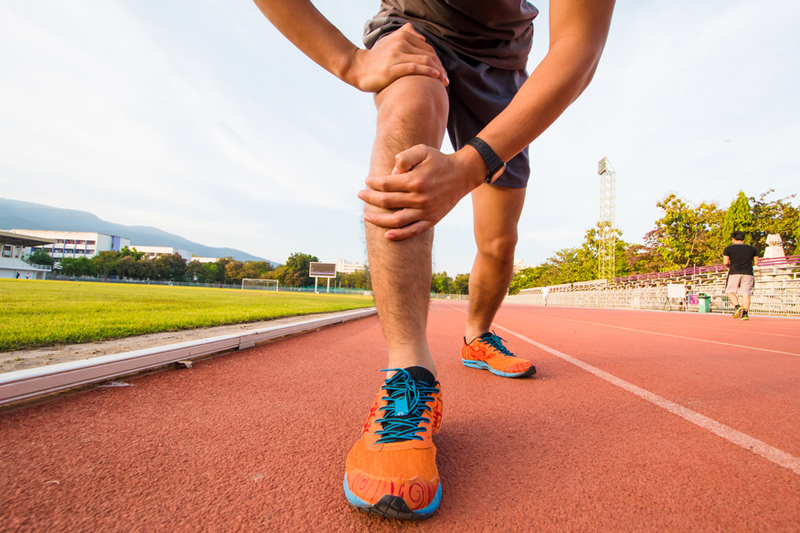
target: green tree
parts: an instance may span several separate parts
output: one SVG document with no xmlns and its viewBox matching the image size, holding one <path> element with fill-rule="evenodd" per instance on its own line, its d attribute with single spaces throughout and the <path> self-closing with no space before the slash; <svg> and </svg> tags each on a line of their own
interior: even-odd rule
<svg viewBox="0 0 800 533">
<path fill-rule="evenodd" d="M 115 273 L 115 269 L 119 260 L 119 252 L 109 251 L 100 251 L 92 260 L 92 261 L 99 276 L 104 278 Z"/>
<path fill-rule="evenodd" d="M 729 207 L 725 214 L 722 228 L 722 232 L 726 240 L 730 238 L 731 233 L 735 231 L 742 231 L 746 233 L 745 242 L 750 243 L 751 239 L 750 233 L 754 230 L 753 224 L 754 220 L 749 200 L 741 190 Z"/>
<path fill-rule="evenodd" d="M 448 276 L 446 272 L 441 272 L 432 274 L 431 291 L 440 294 L 453 294 L 453 282 L 452 278 Z"/>
<path fill-rule="evenodd" d="M 127 278 L 139 279 L 139 270 L 136 259 L 131 255 L 126 255 L 120 258 L 116 266 L 116 272 L 120 277 Z"/>
<path fill-rule="evenodd" d="M 35 249 L 28 258 L 28 261 L 33 264 L 47 266 L 53 267 L 55 261 L 52 257 L 47 251 L 40 249 Z"/>
<path fill-rule="evenodd" d="M 703 203 L 693 208 L 675 194 L 671 194 L 656 205 L 665 211 L 663 218 L 656 221 L 656 228 L 645 236 L 645 243 L 658 253 L 658 263 L 664 265 L 662 270 L 672 270 L 695 266 L 719 263 L 721 239 L 719 226 L 722 221 L 722 213 L 714 203 Z"/>
<path fill-rule="evenodd" d="M 127 257 L 132 257 L 136 261 L 140 260 L 145 258 L 146 254 L 143 252 L 138 252 L 135 247 L 131 248 L 126 246 L 121 249 L 119 253 L 120 259 Z"/>
<path fill-rule="evenodd" d="M 156 258 L 153 262 L 155 269 L 157 278 L 162 280 L 171 281 L 185 281 L 186 261 L 180 254 L 175 253 L 170 255 L 162 255 Z"/>
<path fill-rule="evenodd" d="M 200 283 L 206 283 L 204 273 L 204 268 L 207 263 L 202 263 L 196 260 L 193 260 L 187 263 L 185 274 L 187 280 L 196 281 Z"/>
<path fill-rule="evenodd" d="M 227 283 L 236 285 L 241 284 L 242 280 L 245 276 L 245 272 L 244 263 L 240 261 L 236 260 L 232 260 L 226 264 L 225 269 L 225 276 Z"/>
<path fill-rule="evenodd" d="M 350 273 L 347 274 L 339 272 L 337 273 L 336 282 L 336 286 L 344 288 L 355 288 L 365 290 L 371 290 L 371 286 L 370 273 L 368 267 L 367 268 Z"/>
<path fill-rule="evenodd" d="M 283 285 L 291 287 L 306 287 L 314 284 L 314 280 L 309 275 L 310 263 L 320 261 L 317 257 L 309 254 L 299 253 L 293 253 L 287 259 L 286 263 L 278 274 L 277 272 L 279 282 Z"/>
<path fill-rule="evenodd" d="M 454 278 L 453 283 L 453 294 L 461 294 L 465 295 L 469 294 L 469 282 L 470 274 L 468 273 L 466 274 L 459 274 Z"/>
<path fill-rule="evenodd" d="M 762 256 L 767 245 L 766 241 L 768 234 L 779 234 L 783 242 L 784 251 L 786 255 L 791 255 L 797 252 L 798 238 L 797 230 L 800 223 L 800 209 L 793 206 L 790 201 L 797 195 L 791 195 L 787 197 L 769 201 L 767 197 L 775 191 L 770 190 L 760 195 L 759 199 L 751 198 L 753 219 L 752 228 L 752 244 Z"/>
</svg>

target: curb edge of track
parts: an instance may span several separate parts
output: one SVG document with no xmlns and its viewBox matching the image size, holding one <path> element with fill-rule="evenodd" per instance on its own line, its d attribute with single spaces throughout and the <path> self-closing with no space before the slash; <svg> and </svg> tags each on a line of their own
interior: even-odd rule
<svg viewBox="0 0 800 533">
<path fill-rule="evenodd" d="M 133 374 L 181 361 L 200 358 L 221 352 L 250 348 L 259 343 L 278 338 L 307 332 L 323 327 L 377 314 L 376 307 L 326 317 L 283 325 L 151 348 L 62 363 L 0 374 L 0 406 L 31 399 L 57 392 Z"/>
</svg>

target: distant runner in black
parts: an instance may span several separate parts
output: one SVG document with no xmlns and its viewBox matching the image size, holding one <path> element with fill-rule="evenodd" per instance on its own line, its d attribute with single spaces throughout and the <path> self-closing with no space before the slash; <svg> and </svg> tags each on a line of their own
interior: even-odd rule
<svg viewBox="0 0 800 533">
<path fill-rule="evenodd" d="M 735 306 L 733 317 L 743 320 L 750 320 L 748 315 L 755 282 L 753 267 L 758 265 L 759 258 L 754 247 L 744 244 L 745 233 L 741 231 L 735 231 L 731 234 L 732 244 L 726 247 L 723 252 L 723 263 L 729 270 L 726 292 L 729 299 Z M 740 290 L 742 294 L 742 304 L 740 305 L 737 294 Z"/>
</svg>

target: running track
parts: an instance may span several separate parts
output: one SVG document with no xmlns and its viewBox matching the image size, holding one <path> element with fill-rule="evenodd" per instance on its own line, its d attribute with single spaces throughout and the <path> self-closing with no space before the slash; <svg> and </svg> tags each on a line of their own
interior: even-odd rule
<svg viewBox="0 0 800 533">
<path fill-rule="evenodd" d="M 444 421 L 437 442 L 444 495 L 439 512 L 426 522 L 405 523 L 373 517 L 348 508 L 341 488 L 344 460 L 382 380 L 385 353 L 377 317 L 363 319 L 197 363 L 190 369 L 164 371 L 129 379 L 130 388 L 99 388 L 0 413 L 0 531 L 796 531 L 800 530 L 800 320 L 754 317 L 747 324 L 727 316 L 506 305 L 497 316 L 497 331 L 516 352 L 534 360 L 539 371 L 533 380 L 506 380 L 460 365 L 459 351 L 466 307 L 462 302 L 431 304 L 430 338 L 444 392 Z"/>
</svg>

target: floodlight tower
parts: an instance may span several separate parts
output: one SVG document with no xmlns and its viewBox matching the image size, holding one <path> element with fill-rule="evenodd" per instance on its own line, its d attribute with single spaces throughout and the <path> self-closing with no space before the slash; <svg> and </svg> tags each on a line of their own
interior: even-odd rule
<svg viewBox="0 0 800 533">
<path fill-rule="evenodd" d="M 616 235 L 614 230 L 615 222 L 615 209 L 616 175 L 615 170 L 606 157 L 598 162 L 598 173 L 601 177 L 601 201 L 598 234 L 598 253 L 599 279 L 613 280 L 615 273 L 615 253 Z"/>
</svg>

